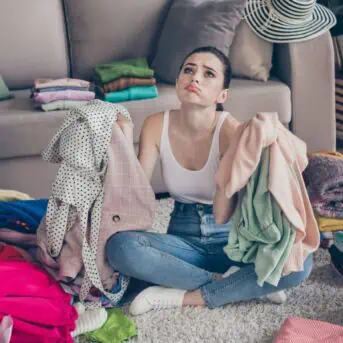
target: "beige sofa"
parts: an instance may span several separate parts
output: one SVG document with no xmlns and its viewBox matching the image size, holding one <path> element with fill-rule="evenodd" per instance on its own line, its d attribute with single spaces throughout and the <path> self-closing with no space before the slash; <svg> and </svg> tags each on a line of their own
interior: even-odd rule
<svg viewBox="0 0 343 343">
<path fill-rule="evenodd" d="M 0 2 L 0 72 L 16 98 L 0 102 L 0 188 L 21 190 L 35 197 L 46 197 L 50 195 L 51 184 L 54 179 L 57 166 L 42 161 L 40 154 L 63 121 L 65 112 L 60 111 L 44 113 L 32 108 L 29 96 L 33 80 L 38 77 L 60 78 L 68 76 L 91 79 L 93 65 L 107 61 L 145 56 L 151 61 L 171 0 L 127 0 L 123 1 L 103 0 L 12 0 Z M 240 120 L 247 120 L 258 111 L 277 111 L 283 123 L 308 144 L 308 151 L 335 149 L 335 131 L 333 53 L 332 43 L 328 33 L 304 43 L 274 45 L 274 75 L 267 83 L 243 79 L 233 79 L 230 98 L 224 107 Z M 144 117 L 151 113 L 177 107 L 178 102 L 173 85 L 158 84 L 159 98 L 123 103 L 132 114 L 135 125 L 135 138 L 136 146 Z M 156 194 L 166 191 L 158 166 L 155 171 L 152 182 Z"/>
</svg>

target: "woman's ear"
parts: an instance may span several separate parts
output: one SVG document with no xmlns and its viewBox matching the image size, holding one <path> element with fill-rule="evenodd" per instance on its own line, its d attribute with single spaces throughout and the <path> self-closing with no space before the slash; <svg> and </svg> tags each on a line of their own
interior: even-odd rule
<svg viewBox="0 0 343 343">
<path fill-rule="evenodd" d="M 229 91 L 228 89 L 223 89 L 218 96 L 217 102 L 222 104 L 223 103 L 228 99 L 228 95 Z"/>
</svg>

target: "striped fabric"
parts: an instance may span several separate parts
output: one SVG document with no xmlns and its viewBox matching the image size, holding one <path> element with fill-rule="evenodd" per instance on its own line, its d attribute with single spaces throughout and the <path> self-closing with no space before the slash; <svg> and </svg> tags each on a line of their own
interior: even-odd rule
<svg viewBox="0 0 343 343">
<path fill-rule="evenodd" d="M 339 145 L 342 145 L 343 141 L 343 73 L 341 73 L 336 75 L 335 86 L 336 111 L 336 134 Z"/>
<path fill-rule="evenodd" d="M 318 36 L 328 30 L 336 24 L 336 19 L 334 14 L 327 8 L 316 3 L 316 0 L 248 0 L 245 10 L 245 19 L 253 31 L 264 40 L 277 43 L 294 42 L 307 40 Z"/>
</svg>

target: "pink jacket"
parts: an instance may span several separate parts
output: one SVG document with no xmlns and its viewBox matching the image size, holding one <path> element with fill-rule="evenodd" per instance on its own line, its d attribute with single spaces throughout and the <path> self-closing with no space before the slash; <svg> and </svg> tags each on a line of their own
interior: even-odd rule
<svg viewBox="0 0 343 343">
<path fill-rule="evenodd" d="M 126 138 L 117 123 L 114 120 L 109 129 L 112 133 L 106 151 L 107 166 L 103 184 L 103 196 L 98 234 L 96 247 L 92 248 L 96 257 L 96 265 L 101 281 L 93 285 L 101 291 L 102 285 L 105 290 L 111 289 L 117 283 L 117 274 L 109 265 L 105 255 L 105 244 L 112 235 L 118 232 L 128 230 L 142 230 L 151 228 L 153 223 L 156 203 L 153 190 L 137 158 L 132 145 Z M 74 281 L 78 285 L 83 278 L 86 257 L 82 255 L 84 243 L 79 217 L 77 216 L 76 221 L 69 231 L 65 233 L 62 249 L 56 258 L 49 252 L 46 217 L 41 223 L 37 233 L 37 243 L 39 247 L 37 257 L 41 261 L 49 268 L 55 270 L 56 278 L 62 281 Z M 103 112 L 108 110 L 112 112 L 111 104 L 105 103 L 96 100 L 79 109 L 84 119 L 76 118 L 74 122 L 82 125 L 92 118 L 99 118 Z M 94 228 L 88 222 L 88 235 L 92 238 L 95 233 Z M 94 210 L 91 214 L 91 223 L 98 223 Z M 77 155 L 82 147 L 72 146 L 73 151 Z M 95 130 L 96 136 L 104 133 L 99 130 Z M 84 187 L 79 196 L 88 188 Z M 98 142 L 94 137 L 90 142 Z M 80 131 L 77 124 L 75 130 Z M 68 126 L 72 131 L 74 126 Z M 62 130 L 61 137 L 63 138 L 64 131 Z M 63 139 L 58 139 L 62 145 Z M 58 145 L 52 151 L 57 151 Z M 94 149 L 87 149 L 87 151 L 94 151 Z M 74 134 L 69 132 L 70 137 Z M 105 116 L 103 122 L 107 121 Z"/>
<path fill-rule="evenodd" d="M 295 242 L 290 255 L 283 270 L 283 276 L 291 272 L 303 270 L 303 263 L 307 256 L 318 248 L 320 240 L 319 231 L 313 212 L 302 176 L 303 171 L 308 163 L 305 143 L 298 138 L 285 128 L 278 119 L 277 113 L 259 113 L 250 120 L 237 126 L 235 134 L 227 151 L 221 161 L 216 176 L 216 182 L 220 188 L 225 187 L 226 196 L 230 198 L 244 187 L 255 170 L 260 160 L 262 150 L 266 147 L 270 147 L 269 189 L 289 220 L 297 230 Z M 288 166 L 294 166 L 295 174 Z"/>
</svg>

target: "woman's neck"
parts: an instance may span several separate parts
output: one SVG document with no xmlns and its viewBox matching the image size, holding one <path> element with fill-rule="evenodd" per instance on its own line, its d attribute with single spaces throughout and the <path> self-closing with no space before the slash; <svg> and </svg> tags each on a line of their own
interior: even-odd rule
<svg viewBox="0 0 343 343">
<path fill-rule="evenodd" d="M 216 125 L 216 112 L 215 107 L 204 108 L 194 107 L 190 107 L 181 105 L 179 112 L 179 122 L 180 126 L 185 133 L 192 135 L 195 139 L 197 136 L 201 137 L 208 134 L 212 133 Z"/>
</svg>

